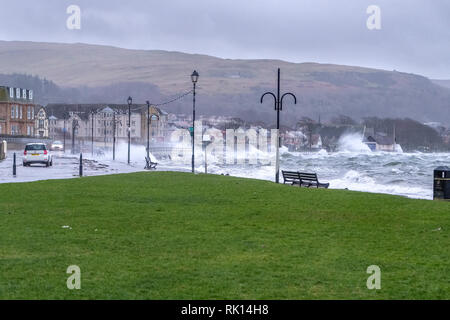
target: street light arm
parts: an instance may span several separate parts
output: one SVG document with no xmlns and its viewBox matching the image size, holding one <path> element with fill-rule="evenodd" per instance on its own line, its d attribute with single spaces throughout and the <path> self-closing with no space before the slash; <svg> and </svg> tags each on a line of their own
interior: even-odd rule
<svg viewBox="0 0 450 320">
<path fill-rule="evenodd" d="M 261 96 L 261 100 L 260 101 L 262 105 L 264 98 L 266 95 L 270 95 L 274 98 L 274 102 L 275 110 L 277 110 L 277 99 L 275 95 L 276 94 L 274 94 L 271 92 L 267 92 L 265 93 Z"/>
<path fill-rule="evenodd" d="M 287 96 L 292 96 L 294 100 L 294 104 L 297 104 L 297 100 L 296 96 L 292 93 L 287 93 L 283 94 L 281 99 L 280 106 L 280 110 L 282 110 L 283 102 L 284 97 Z"/>
</svg>

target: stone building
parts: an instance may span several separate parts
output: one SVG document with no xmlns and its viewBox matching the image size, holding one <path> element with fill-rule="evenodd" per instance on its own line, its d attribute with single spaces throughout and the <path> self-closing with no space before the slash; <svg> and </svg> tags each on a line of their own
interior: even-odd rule
<svg viewBox="0 0 450 320">
<path fill-rule="evenodd" d="M 35 117 L 35 123 L 34 127 L 35 135 L 36 137 L 45 138 L 49 137 L 49 120 L 46 113 L 45 108 L 41 107 L 39 107 Z"/>
<path fill-rule="evenodd" d="M 26 89 L 0 86 L 0 135 L 23 136 L 35 136 L 35 110 L 41 108 L 33 103 L 33 91 Z"/>
</svg>

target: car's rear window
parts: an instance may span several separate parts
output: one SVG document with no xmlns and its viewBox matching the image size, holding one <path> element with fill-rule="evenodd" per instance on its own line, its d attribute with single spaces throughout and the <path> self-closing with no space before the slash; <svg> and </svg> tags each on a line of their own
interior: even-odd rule
<svg viewBox="0 0 450 320">
<path fill-rule="evenodd" d="M 46 149 L 45 145 L 36 144 L 34 145 L 27 145 L 25 150 L 27 151 L 38 150 L 46 150 Z"/>
<path fill-rule="evenodd" d="M 53 144 L 62 144 L 62 142 L 60 141 L 54 141 Z"/>
</svg>

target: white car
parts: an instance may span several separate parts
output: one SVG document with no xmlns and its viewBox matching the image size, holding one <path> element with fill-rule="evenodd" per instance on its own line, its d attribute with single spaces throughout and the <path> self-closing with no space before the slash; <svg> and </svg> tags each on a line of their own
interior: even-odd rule
<svg viewBox="0 0 450 320">
<path fill-rule="evenodd" d="M 63 151 L 64 149 L 64 144 L 60 141 L 55 141 L 51 144 L 50 149 L 50 150 L 55 151 Z"/>
<path fill-rule="evenodd" d="M 38 163 L 43 164 L 47 166 L 52 166 L 53 162 L 52 161 L 52 156 L 47 149 L 46 145 L 43 143 L 31 143 L 26 145 L 24 152 L 23 161 L 23 166 L 30 166 L 30 164 Z"/>
</svg>

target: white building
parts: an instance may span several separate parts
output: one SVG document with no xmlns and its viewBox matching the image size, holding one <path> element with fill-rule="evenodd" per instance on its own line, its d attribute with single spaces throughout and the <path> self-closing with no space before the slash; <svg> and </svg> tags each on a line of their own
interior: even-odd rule
<svg viewBox="0 0 450 320">
<path fill-rule="evenodd" d="M 35 124 L 34 128 L 30 126 L 27 129 L 27 135 L 31 136 L 32 134 L 33 136 L 33 130 L 36 137 L 49 137 L 49 121 L 47 117 L 46 110 L 42 107 L 40 107 L 37 112 L 35 118 Z M 26 115 L 30 117 L 32 116 L 30 115 Z"/>
</svg>

